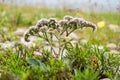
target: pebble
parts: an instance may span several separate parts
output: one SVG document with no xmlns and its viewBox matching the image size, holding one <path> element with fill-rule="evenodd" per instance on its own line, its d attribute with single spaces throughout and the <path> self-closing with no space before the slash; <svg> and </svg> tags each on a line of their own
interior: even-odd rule
<svg viewBox="0 0 120 80">
<path fill-rule="evenodd" d="M 114 32 L 120 32 L 120 26 L 112 24 L 111 24 L 107 27 Z"/>
<path fill-rule="evenodd" d="M 14 47 L 15 43 L 16 42 L 11 42 L 7 41 L 4 43 L 0 43 L 0 47 L 4 49 Z"/>
<path fill-rule="evenodd" d="M 2 27 L 2 30 L 6 32 L 9 30 L 7 27 Z"/>
<path fill-rule="evenodd" d="M 18 36 L 23 36 L 27 29 L 23 28 L 18 28 L 15 32 L 14 30 L 14 34 Z"/>
<path fill-rule="evenodd" d="M 33 55 L 36 56 L 41 56 L 42 54 L 42 52 L 38 51 L 34 51 Z"/>
<path fill-rule="evenodd" d="M 78 39 L 79 37 L 75 34 L 77 33 L 72 32 L 74 33 L 72 33 L 68 36 L 69 38 Z"/>
<path fill-rule="evenodd" d="M 33 42 L 34 38 L 33 37 L 29 40 L 32 40 L 30 42 L 26 42 L 23 37 L 22 37 L 20 41 L 20 43 L 24 45 L 29 48 L 33 46 L 34 47 L 37 45 Z"/>
<path fill-rule="evenodd" d="M 50 51 L 51 49 L 51 47 L 49 46 L 44 46 L 44 49 Z"/>
<path fill-rule="evenodd" d="M 113 54 L 120 54 L 120 52 L 117 50 L 110 50 L 110 52 L 108 53 Z"/>
<path fill-rule="evenodd" d="M 105 46 L 111 49 L 116 49 L 117 47 L 117 45 L 113 43 L 109 43 Z"/>
<path fill-rule="evenodd" d="M 104 79 L 99 79 L 102 80 L 111 80 L 108 78 L 102 78 Z"/>
</svg>

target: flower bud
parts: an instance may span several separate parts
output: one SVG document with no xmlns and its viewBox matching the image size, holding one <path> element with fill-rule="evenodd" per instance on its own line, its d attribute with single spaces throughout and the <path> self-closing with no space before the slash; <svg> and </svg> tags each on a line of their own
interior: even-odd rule
<svg viewBox="0 0 120 80">
<path fill-rule="evenodd" d="M 80 22 L 78 18 L 74 18 L 72 19 L 68 22 L 69 27 L 70 26 L 74 26 L 77 27 L 79 23 Z"/>
<path fill-rule="evenodd" d="M 56 23 L 58 21 L 54 18 L 50 18 L 49 21 L 49 23 Z"/>
<path fill-rule="evenodd" d="M 44 18 L 40 20 L 36 23 L 37 28 L 38 27 L 41 27 L 48 24 L 48 20 Z"/>
<path fill-rule="evenodd" d="M 57 20 L 54 18 L 50 18 L 49 21 L 48 27 L 55 29 L 58 28 Z"/>
<path fill-rule="evenodd" d="M 48 27 L 46 26 L 42 26 L 40 29 L 41 32 L 46 32 Z"/>
<path fill-rule="evenodd" d="M 51 28 L 50 27 L 47 31 L 48 34 L 53 34 L 54 32 L 55 31 Z"/>
<path fill-rule="evenodd" d="M 29 31 L 29 34 L 33 35 L 37 33 L 38 31 L 37 27 L 33 26 L 31 27 L 30 27 L 28 31 Z"/>
<path fill-rule="evenodd" d="M 85 24 L 85 20 L 83 18 L 79 18 L 79 24 Z"/>
<path fill-rule="evenodd" d="M 70 16 L 64 16 L 64 19 L 69 21 L 70 20 L 74 17 Z"/>
<path fill-rule="evenodd" d="M 28 30 L 24 35 L 24 40 L 28 42 L 31 40 L 28 39 L 30 35 Z"/>
<path fill-rule="evenodd" d="M 85 27 L 89 27 L 93 28 L 94 33 L 97 29 L 97 26 L 94 24 L 88 21 L 85 21 L 85 25 L 84 23 Z"/>
<path fill-rule="evenodd" d="M 60 27 L 66 26 L 68 21 L 66 20 L 60 20 L 58 23 Z"/>
</svg>

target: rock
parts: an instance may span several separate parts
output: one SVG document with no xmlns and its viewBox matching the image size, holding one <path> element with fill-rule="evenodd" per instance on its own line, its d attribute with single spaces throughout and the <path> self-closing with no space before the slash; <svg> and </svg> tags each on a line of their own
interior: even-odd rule
<svg viewBox="0 0 120 80">
<path fill-rule="evenodd" d="M 16 42 L 11 42 L 7 41 L 4 43 L 0 43 L 0 47 L 4 49 L 14 47 L 15 43 Z"/>
<path fill-rule="evenodd" d="M 2 30 L 6 32 L 9 30 L 7 27 L 2 27 Z"/>
<path fill-rule="evenodd" d="M 114 32 L 120 32 L 120 26 L 112 24 L 111 24 L 107 27 Z"/>
<path fill-rule="evenodd" d="M 34 51 L 33 55 L 36 56 L 41 56 L 42 54 L 42 52 L 38 51 Z"/>
<path fill-rule="evenodd" d="M 71 38 L 76 39 L 80 38 L 74 33 L 71 33 L 68 37 Z"/>
<path fill-rule="evenodd" d="M 75 48 L 75 46 L 78 42 L 79 41 L 73 40 L 72 39 L 71 43 Z"/>
<path fill-rule="evenodd" d="M 30 42 L 26 42 L 22 36 L 20 43 L 24 45 L 29 48 L 33 46 L 34 48 L 36 46 L 34 42 L 33 43 L 34 37 L 32 41 L 30 38 L 31 41 Z"/>
<path fill-rule="evenodd" d="M 23 28 L 19 28 L 13 33 L 18 36 L 23 36 L 27 29 Z"/>
<path fill-rule="evenodd" d="M 104 79 L 99 79 L 102 80 L 112 80 L 108 78 L 102 78 Z"/>
<path fill-rule="evenodd" d="M 108 53 L 113 54 L 120 54 L 120 52 L 117 50 L 110 50 L 110 52 Z"/>
<path fill-rule="evenodd" d="M 111 49 L 116 49 L 117 47 L 117 45 L 113 43 L 109 43 L 105 46 Z"/>
<path fill-rule="evenodd" d="M 1 72 L 0 74 L 0 79 L 1 77 Z"/>
<path fill-rule="evenodd" d="M 51 47 L 49 46 L 44 46 L 44 49 L 50 51 L 51 49 Z"/>
</svg>

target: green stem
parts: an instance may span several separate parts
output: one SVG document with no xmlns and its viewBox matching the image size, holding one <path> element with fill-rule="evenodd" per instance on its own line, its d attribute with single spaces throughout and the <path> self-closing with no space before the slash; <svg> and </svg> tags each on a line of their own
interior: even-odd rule
<svg viewBox="0 0 120 80">
<path fill-rule="evenodd" d="M 52 44 L 50 40 L 49 41 L 49 37 L 48 37 L 46 32 L 43 33 L 45 37 L 45 41 L 46 39 L 51 47 L 51 52 L 52 54 L 52 49 L 55 55 L 55 51 L 53 47 L 52 48 Z"/>
</svg>

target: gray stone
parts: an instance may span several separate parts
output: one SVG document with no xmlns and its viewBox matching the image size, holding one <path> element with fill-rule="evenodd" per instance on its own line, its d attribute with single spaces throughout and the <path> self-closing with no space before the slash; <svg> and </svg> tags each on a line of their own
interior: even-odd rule
<svg viewBox="0 0 120 80">
<path fill-rule="evenodd" d="M 102 80 L 112 80 L 108 78 L 102 78 L 104 79 L 99 79 Z"/>
<path fill-rule="evenodd" d="M 27 29 L 23 28 L 19 28 L 13 33 L 18 36 L 23 36 Z"/>
<path fill-rule="evenodd" d="M 76 39 L 80 38 L 75 34 L 77 33 L 72 33 L 67 37 L 71 38 Z"/>
<path fill-rule="evenodd" d="M 0 47 L 4 49 L 14 47 L 15 43 L 16 42 L 11 42 L 7 41 L 4 43 L 0 43 Z"/>
<path fill-rule="evenodd" d="M 110 52 L 108 53 L 113 54 L 120 54 L 120 52 L 117 50 L 110 50 Z"/>
<path fill-rule="evenodd" d="M 113 43 L 109 43 L 105 46 L 111 49 L 116 49 L 117 47 L 117 45 Z"/>
<path fill-rule="evenodd" d="M 111 24 L 107 27 L 114 32 L 120 32 L 120 26 L 112 24 Z"/>
</svg>

